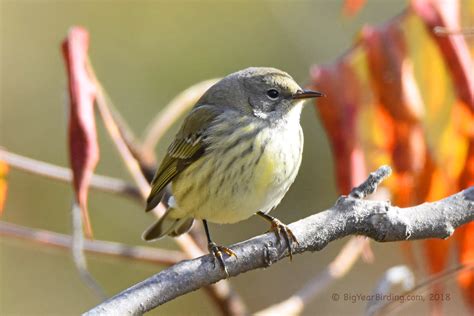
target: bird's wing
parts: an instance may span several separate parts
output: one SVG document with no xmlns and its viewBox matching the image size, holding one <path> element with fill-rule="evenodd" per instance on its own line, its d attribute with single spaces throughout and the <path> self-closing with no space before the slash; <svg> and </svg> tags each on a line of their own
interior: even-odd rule
<svg viewBox="0 0 474 316">
<path fill-rule="evenodd" d="M 169 147 L 167 153 L 160 166 L 151 184 L 152 188 L 147 201 L 146 211 L 149 211 L 157 206 L 161 199 L 163 190 L 166 186 L 169 183 L 189 165 L 200 158 L 204 153 L 206 148 L 206 144 L 203 140 L 203 135 L 206 129 L 219 113 L 216 107 L 204 105 L 194 108 L 185 120 L 175 139 Z"/>
</svg>

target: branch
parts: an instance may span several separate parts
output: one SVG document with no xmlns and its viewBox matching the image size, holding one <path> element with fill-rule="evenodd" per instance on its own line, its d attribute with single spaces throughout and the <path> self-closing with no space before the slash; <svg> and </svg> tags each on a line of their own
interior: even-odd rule
<svg viewBox="0 0 474 316">
<path fill-rule="evenodd" d="M 71 169 L 44 162 L 6 151 L 0 147 L 0 160 L 5 161 L 10 167 L 30 173 L 65 182 L 72 182 L 72 173 Z M 120 195 L 124 195 L 141 201 L 141 197 L 136 187 L 122 180 L 100 175 L 93 175 L 91 180 L 90 187 L 96 189 L 106 192 Z"/>
<path fill-rule="evenodd" d="M 179 251 L 166 250 L 140 246 L 130 246 L 115 242 L 96 240 L 92 240 L 84 239 L 84 250 L 91 253 L 124 258 L 158 264 L 171 265 L 185 259 L 185 256 Z M 46 246 L 55 247 L 66 250 L 71 249 L 72 245 L 72 237 L 68 235 L 53 232 L 46 230 L 35 229 L 0 221 L 0 236 L 11 237 L 25 240 L 41 244 Z"/>
<path fill-rule="evenodd" d="M 411 240 L 431 238 L 448 238 L 458 226 L 474 220 L 474 186 L 456 194 L 439 201 L 406 208 L 391 206 L 389 202 L 356 199 L 350 196 L 341 196 L 332 208 L 298 221 L 289 225 L 299 242 L 294 248 L 294 253 L 302 253 L 308 251 L 320 251 L 330 242 L 349 235 L 363 235 L 380 242 Z M 219 265 L 215 265 L 212 256 L 208 255 L 195 259 L 181 262 L 141 282 L 90 310 L 86 315 L 141 314 L 180 296 L 225 278 L 225 274 Z M 251 270 L 267 267 L 289 255 L 286 244 L 278 242 L 274 233 L 267 233 L 232 246 L 232 250 L 237 254 L 237 258 L 227 258 L 226 265 L 230 275 L 234 276 Z M 372 175 L 382 180 L 387 174 L 388 168 L 381 168 Z M 370 187 L 371 183 L 367 181 L 365 186 Z M 363 188 L 362 192 L 370 191 Z"/>
</svg>

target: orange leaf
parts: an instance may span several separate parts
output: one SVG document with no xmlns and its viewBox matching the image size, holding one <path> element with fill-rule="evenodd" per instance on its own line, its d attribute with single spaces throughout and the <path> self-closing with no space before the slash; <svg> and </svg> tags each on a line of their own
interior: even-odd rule
<svg viewBox="0 0 474 316">
<path fill-rule="evenodd" d="M 7 193 L 7 185 L 6 176 L 8 172 L 9 168 L 7 164 L 5 162 L 1 161 L 0 162 L 0 215 L 2 215 L 6 199 Z"/>
<path fill-rule="evenodd" d="M 69 146 L 70 162 L 73 173 L 73 183 L 75 191 L 76 200 L 81 208 L 83 216 L 86 234 L 90 237 L 92 236 L 92 231 L 87 208 L 88 189 L 91 177 L 99 158 L 99 151 L 98 147 L 94 114 L 94 103 L 96 96 L 96 87 L 94 83 L 91 79 L 87 70 L 88 57 L 87 53 L 89 42 L 89 35 L 85 29 L 78 27 L 74 27 L 69 32 L 68 36 L 64 41 L 62 45 L 63 53 L 67 68 L 69 83 L 70 106 L 69 117 Z"/>
</svg>

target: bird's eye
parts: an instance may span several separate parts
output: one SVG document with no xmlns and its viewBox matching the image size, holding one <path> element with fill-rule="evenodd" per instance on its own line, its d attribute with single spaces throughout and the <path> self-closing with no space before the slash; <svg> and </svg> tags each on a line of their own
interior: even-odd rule
<svg viewBox="0 0 474 316">
<path fill-rule="evenodd" d="M 267 95 L 269 98 L 274 100 L 278 98 L 279 96 L 279 92 L 275 89 L 271 89 L 267 91 Z"/>
</svg>

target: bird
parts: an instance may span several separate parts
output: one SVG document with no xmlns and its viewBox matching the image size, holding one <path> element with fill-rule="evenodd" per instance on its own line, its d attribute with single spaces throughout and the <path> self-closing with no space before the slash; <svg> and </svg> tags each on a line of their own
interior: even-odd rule
<svg viewBox="0 0 474 316">
<path fill-rule="evenodd" d="M 153 210 L 161 201 L 167 208 L 166 212 L 142 234 L 145 241 L 154 241 L 166 236 L 176 237 L 190 230 L 195 220 L 202 220 L 208 243 L 209 252 L 218 260 L 228 276 L 223 254 L 237 257 L 234 251 L 226 247 L 217 245 L 211 238 L 208 223 L 230 224 L 245 220 L 256 213 L 271 224 L 270 230 L 274 232 L 280 241 L 283 235 L 292 259 L 292 243 L 298 243 L 294 234 L 284 223 L 269 214 L 281 201 L 295 179 L 301 164 L 304 140 L 300 120 L 303 103 L 306 99 L 320 97 L 324 93 L 302 89 L 288 73 L 272 67 L 251 67 L 227 75 L 207 90 L 188 113 L 160 165 L 151 183 L 151 191 L 147 200 L 146 211 Z"/>
</svg>

